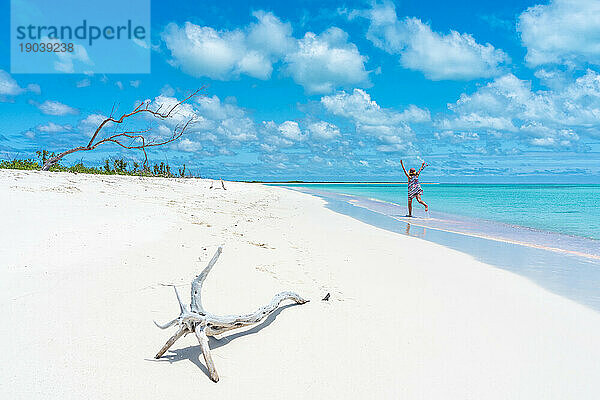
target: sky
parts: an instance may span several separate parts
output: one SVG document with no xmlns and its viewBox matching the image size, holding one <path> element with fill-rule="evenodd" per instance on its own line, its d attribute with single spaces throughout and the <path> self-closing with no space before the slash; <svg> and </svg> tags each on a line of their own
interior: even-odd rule
<svg viewBox="0 0 600 400">
<path fill-rule="evenodd" d="M 158 121 L 147 118 L 131 121 L 131 127 L 147 126 L 153 138 L 167 137 L 180 121 L 193 121 L 180 140 L 149 152 L 149 163 L 166 161 L 175 168 L 185 163 L 188 170 L 205 177 L 245 180 L 403 181 L 401 158 L 409 168 L 429 162 L 421 180 L 432 182 L 518 182 L 600 183 L 600 0 L 516 1 L 307 1 L 204 1 L 152 2 L 149 40 L 151 73 L 79 73 L 78 64 L 92 61 L 76 57 L 52 73 L 11 73 L 10 1 L 2 0 L 0 42 L 0 159 L 35 157 L 35 150 L 61 151 L 88 143 L 90 134 L 113 109 L 116 116 L 134 109 L 142 100 L 154 107 L 173 104 L 203 86 L 207 89 L 180 108 L 172 120 Z M 81 161 L 94 165 L 109 157 L 123 157 L 131 162 L 144 160 L 141 153 L 109 145 L 67 156 L 62 162 L 67 165 Z M 107 135 L 121 128 L 110 127 L 101 133 Z"/>
</svg>

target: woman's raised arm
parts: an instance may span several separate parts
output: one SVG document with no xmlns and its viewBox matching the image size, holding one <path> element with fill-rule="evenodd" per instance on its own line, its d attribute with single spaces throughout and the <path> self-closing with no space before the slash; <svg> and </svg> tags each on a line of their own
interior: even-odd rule
<svg viewBox="0 0 600 400">
<path fill-rule="evenodd" d="M 409 176 L 405 168 L 402 160 L 400 161 L 401 163 L 401 165 L 405 175 L 406 175 L 407 178 L 409 178 Z"/>
</svg>

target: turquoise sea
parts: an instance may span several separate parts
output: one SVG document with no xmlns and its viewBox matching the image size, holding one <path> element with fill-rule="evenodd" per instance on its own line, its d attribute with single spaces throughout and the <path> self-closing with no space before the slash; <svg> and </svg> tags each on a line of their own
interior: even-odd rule
<svg viewBox="0 0 600 400">
<path fill-rule="evenodd" d="M 578 302 L 600 312 L 600 185 L 507 184 L 424 184 L 422 198 L 431 208 L 427 214 L 421 205 L 413 201 L 413 217 L 407 217 L 407 184 L 350 184 L 283 184 L 287 188 L 317 196 L 325 200 L 328 208 L 384 229 L 434 242 L 469 254 L 483 262 L 523 276 L 550 291 Z"/>
<path fill-rule="evenodd" d="M 547 231 L 596 239 L 600 239 L 600 185 L 540 184 L 424 184 L 422 198 L 429 206 L 432 213 L 437 211 L 451 215 L 468 217 Z M 406 206 L 407 189 L 405 184 L 312 184 L 306 187 L 380 200 Z M 413 205 L 417 216 L 422 207 L 415 201 Z"/>
</svg>

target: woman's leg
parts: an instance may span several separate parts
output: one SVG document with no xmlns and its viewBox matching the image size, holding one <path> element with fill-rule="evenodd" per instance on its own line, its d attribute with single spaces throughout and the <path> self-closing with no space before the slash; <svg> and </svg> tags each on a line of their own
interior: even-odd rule
<svg viewBox="0 0 600 400">
<path fill-rule="evenodd" d="M 417 196 L 416 194 L 416 197 L 417 201 L 425 207 L 425 211 L 428 211 L 428 207 L 426 203 L 422 201 L 421 196 L 419 193 Z"/>
<path fill-rule="evenodd" d="M 412 198 L 409 198 L 408 201 L 408 216 L 412 216 Z"/>
</svg>

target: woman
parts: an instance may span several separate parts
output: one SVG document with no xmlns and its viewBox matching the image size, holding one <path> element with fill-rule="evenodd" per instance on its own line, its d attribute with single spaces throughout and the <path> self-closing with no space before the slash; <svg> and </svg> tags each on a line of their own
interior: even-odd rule
<svg viewBox="0 0 600 400">
<path fill-rule="evenodd" d="M 426 211 L 428 211 L 428 207 L 426 203 L 421 200 L 421 196 L 423 192 L 420 184 L 418 179 L 419 175 L 426 166 L 429 166 L 424 162 L 422 163 L 421 168 L 417 171 L 413 168 L 410 169 L 408 173 L 405 168 L 402 159 L 401 164 L 404 172 L 408 180 L 408 216 L 412 218 L 412 199 L 416 198 L 418 202 L 424 206 Z"/>
</svg>

